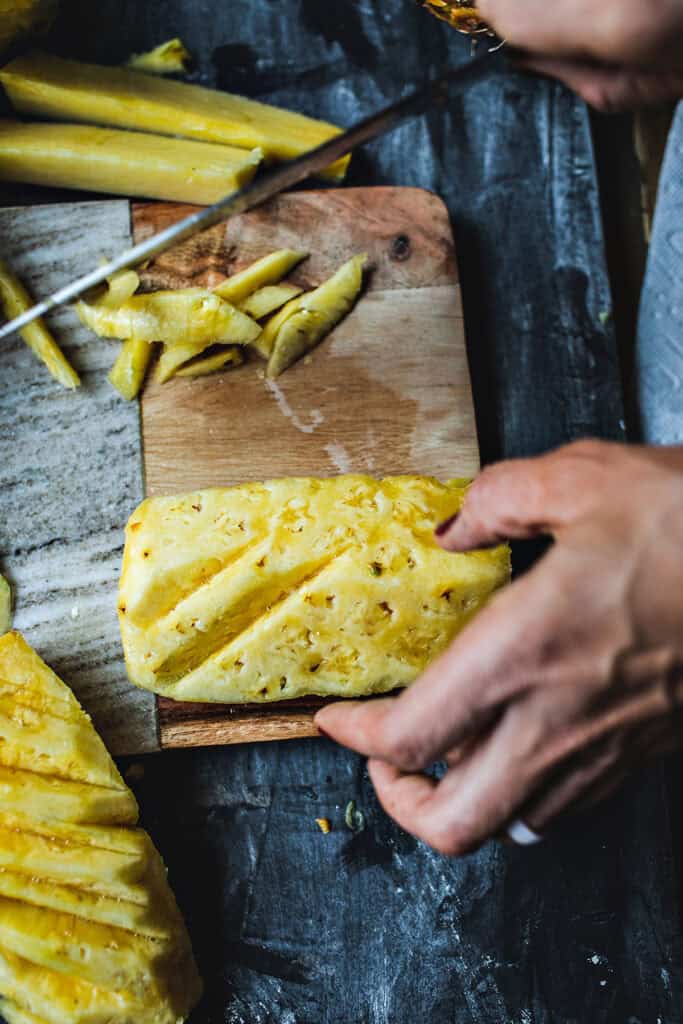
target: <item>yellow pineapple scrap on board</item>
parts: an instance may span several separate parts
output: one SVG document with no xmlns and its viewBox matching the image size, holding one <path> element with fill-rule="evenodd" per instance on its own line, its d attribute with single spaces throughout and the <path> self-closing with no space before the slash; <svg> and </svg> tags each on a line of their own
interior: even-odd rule
<svg viewBox="0 0 683 1024">
<path fill-rule="evenodd" d="M 412 682 L 511 574 L 508 547 L 465 554 L 446 553 L 433 541 L 434 526 L 459 510 L 467 490 L 467 481 L 441 483 L 432 478 L 400 477 L 377 480 L 353 474 L 330 479 L 288 479 L 146 500 L 128 522 L 119 597 L 119 620 L 129 678 L 138 685 L 178 700 L 229 702 L 275 701 L 310 694 L 354 696 L 385 692 Z"/>
<path fill-rule="evenodd" d="M 55 675 L 17 632 L 0 637 L 0 1014 L 12 1024 L 179 1024 L 188 1016 L 202 989 L 185 926 L 167 882 L 164 865 L 149 836 L 137 826 L 138 806 L 85 712 L 67 686 Z"/>
</svg>

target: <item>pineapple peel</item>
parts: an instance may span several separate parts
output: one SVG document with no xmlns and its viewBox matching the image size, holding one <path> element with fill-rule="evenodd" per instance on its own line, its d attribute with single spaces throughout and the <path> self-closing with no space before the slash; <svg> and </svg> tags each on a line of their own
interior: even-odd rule
<svg viewBox="0 0 683 1024">
<path fill-rule="evenodd" d="M 238 703 L 281 700 L 308 694 L 355 696 L 385 692 L 412 682 L 511 574 L 508 548 L 464 554 L 445 553 L 433 541 L 433 526 L 459 510 L 467 490 L 464 481 L 441 483 L 431 478 L 399 477 L 380 481 L 364 476 L 344 476 L 327 480 L 290 479 L 144 501 L 128 522 L 120 588 L 119 619 L 129 677 L 138 685 L 176 699 Z"/>
<path fill-rule="evenodd" d="M 102 1020 L 112 1024 L 180 1024 L 188 1015 L 202 991 L 187 932 L 166 880 L 164 864 L 146 833 L 136 827 L 139 812 L 133 795 L 124 783 L 95 729 L 73 694 L 15 631 L 0 638 L 0 977 L 0 1009 L 10 1024 L 84 1024 Z"/>
<path fill-rule="evenodd" d="M 260 327 L 250 318 L 210 291 L 199 287 L 134 295 L 113 309 L 106 301 L 87 302 L 81 299 L 76 305 L 76 310 L 82 322 L 99 336 L 124 340 L 135 338 L 142 342 L 163 342 L 166 346 L 183 345 L 198 345 L 203 343 L 248 344 L 260 334 Z"/>
<path fill-rule="evenodd" d="M 160 75 L 179 73 L 186 71 L 192 59 L 191 55 L 180 38 L 176 37 L 163 43 L 149 51 L 142 54 L 134 54 L 127 62 L 126 66 L 134 70 Z"/>
</svg>

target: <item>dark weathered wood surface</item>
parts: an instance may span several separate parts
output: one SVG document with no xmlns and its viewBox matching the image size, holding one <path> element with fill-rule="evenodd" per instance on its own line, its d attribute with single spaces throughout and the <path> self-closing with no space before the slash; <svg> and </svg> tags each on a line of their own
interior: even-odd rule
<svg viewBox="0 0 683 1024">
<path fill-rule="evenodd" d="M 207 984 L 206 1000 L 192 1020 L 198 1024 L 622 1024 L 675 1024 L 683 1019 L 681 952 L 667 808 L 657 769 L 643 774 L 616 799 L 575 826 L 574 832 L 529 851 L 491 845 L 464 861 L 445 861 L 392 825 L 377 806 L 361 760 L 321 740 L 162 754 L 146 758 L 144 779 L 135 785 L 147 824 L 168 861 L 172 880 L 187 916 Z M 614 337 L 598 315 L 610 309 L 588 124 L 583 106 L 555 85 L 514 75 L 506 81 L 479 85 L 451 107 L 406 126 L 356 158 L 352 179 L 357 184 L 388 183 L 430 187 L 447 199 L 456 234 L 483 459 L 540 451 L 586 432 L 620 438 L 622 410 Z M 181 0 L 104 0 L 92 6 L 66 0 L 52 43 L 64 52 L 114 62 L 178 32 L 201 58 L 195 79 L 273 99 L 346 122 L 401 91 L 406 80 L 467 56 L 467 43 L 405 1 L 235 0 L 230 3 Z M 343 809 L 352 798 L 366 814 L 367 830 L 355 837 L 343 827 Z M 312 819 L 330 816 L 334 831 L 323 836 Z"/>
</svg>

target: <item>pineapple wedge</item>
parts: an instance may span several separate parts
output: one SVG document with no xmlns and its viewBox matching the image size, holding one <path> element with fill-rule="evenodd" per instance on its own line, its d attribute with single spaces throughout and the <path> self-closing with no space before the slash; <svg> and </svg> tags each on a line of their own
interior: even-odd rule
<svg viewBox="0 0 683 1024">
<path fill-rule="evenodd" d="M 510 575 L 508 548 L 464 554 L 445 554 L 433 540 L 433 527 L 459 509 L 466 491 L 466 481 L 442 483 L 430 478 L 400 477 L 379 481 L 363 476 L 344 476 L 328 480 L 294 479 L 145 500 L 128 522 L 120 588 L 119 619 L 128 672 L 132 682 L 175 699 L 226 702 L 272 701 L 310 694 L 353 696 L 387 691 L 411 683 Z"/>
<path fill-rule="evenodd" d="M 316 289 L 292 300 L 267 324 L 255 343 L 256 349 L 268 359 L 267 376 L 276 377 L 319 343 L 350 311 L 362 287 L 363 270 L 368 258 L 363 254 L 354 257 L 345 263 L 333 276 Z"/>
<path fill-rule="evenodd" d="M 215 355 L 208 356 L 203 360 L 196 360 L 207 348 L 211 348 L 215 342 L 209 341 L 198 345 L 189 344 L 166 347 L 159 361 L 156 374 L 157 380 L 161 383 L 165 383 L 176 375 L 195 376 L 221 368 L 228 362 L 238 366 L 243 362 L 243 355 L 238 347 L 229 347 L 224 351 Z M 210 369 L 195 369 L 202 363 Z M 192 371 L 183 373 L 183 369 Z"/>
<path fill-rule="evenodd" d="M 238 305 L 260 288 L 278 283 L 295 266 L 307 257 L 308 253 L 295 250 L 279 250 L 261 258 L 241 271 L 228 278 L 213 289 L 215 294 L 234 305 Z"/>
<path fill-rule="evenodd" d="M 108 380 L 124 399 L 131 401 L 136 397 L 143 383 L 147 369 L 153 353 L 153 346 L 147 342 L 134 337 L 125 341 L 117 358 L 108 376 Z"/>
<path fill-rule="evenodd" d="M 277 285 L 264 286 L 253 293 L 239 305 L 240 310 L 257 321 L 271 314 L 302 293 L 302 288 L 286 283 Z"/>
<path fill-rule="evenodd" d="M 131 70 L 76 62 L 37 52 L 11 60 L 0 72 L 0 80 L 15 108 L 20 114 L 126 128 L 250 149 L 260 147 L 268 160 L 290 160 L 340 134 L 340 129 L 333 125 L 235 95 L 148 75 Z M 350 158 L 345 156 L 330 167 L 325 175 L 335 181 L 343 181 Z"/>
<path fill-rule="evenodd" d="M 0 1010 L 9 1022 L 56 1024 L 181 1024 L 199 998 L 201 987 L 184 924 L 167 883 L 164 866 L 147 833 L 135 827 L 138 807 L 77 699 L 16 632 L 0 637 Z"/>
<path fill-rule="evenodd" d="M 134 295 L 114 309 L 99 300 L 91 303 L 81 300 L 75 306 L 81 321 L 99 336 L 126 340 L 132 338 L 149 343 L 159 341 L 168 346 L 223 343 L 228 344 L 247 344 L 260 335 L 260 327 L 253 320 L 213 293 L 203 288 L 189 288 Z"/>
<path fill-rule="evenodd" d="M 210 205 L 252 180 L 262 159 L 262 152 L 258 149 L 249 150 L 137 132 L 129 132 L 78 124 L 23 123 L 11 120 L 0 120 L 0 180 L 206 205 Z"/>
<path fill-rule="evenodd" d="M 10 584 L 6 578 L 0 574 L 0 636 L 11 629 L 12 621 L 12 592 Z"/>
<path fill-rule="evenodd" d="M 69 389 L 74 389 L 80 386 L 80 378 L 64 355 L 42 320 L 39 318 L 19 332 L 24 341 L 45 365 L 49 372 L 60 384 Z M 29 309 L 33 304 L 33 300 L 21 282 L 4 262 L 0 260 L 0 308 L 8 319 L 13 319 Z M 0 119 L 0 179 L 2 175 L 3 146 L 2 141 L 2 123 Z"/>
<path fill-rule="evenodd" d="M 244 361 L 240 349 L 229 348 L 201 359 L 196 359 L 184 364 L 174 375 L 178 377 L 196 377 L 208 375 L 224 369 L 229 366 L 239 366 Z"/>
</svg>

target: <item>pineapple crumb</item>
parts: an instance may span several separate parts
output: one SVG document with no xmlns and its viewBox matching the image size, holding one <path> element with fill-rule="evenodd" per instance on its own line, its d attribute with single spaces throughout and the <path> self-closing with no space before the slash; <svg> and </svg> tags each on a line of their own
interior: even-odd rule
<svg viewBox="0 0 683 1024">
<path fill-rule="evenodd" d="M 328 834 L 331 830 L 331 824 L 328 818 L 316 818 L 315 820 L 320 830 L 324 834 Z"/>
</svg>

